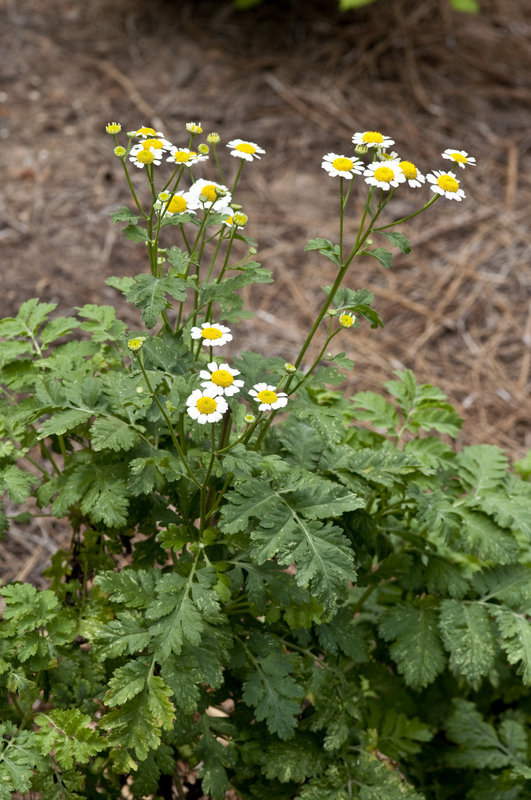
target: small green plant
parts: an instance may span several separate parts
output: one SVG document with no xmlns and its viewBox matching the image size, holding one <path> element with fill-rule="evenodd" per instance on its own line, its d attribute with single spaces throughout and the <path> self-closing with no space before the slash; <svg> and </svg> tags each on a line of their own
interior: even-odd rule
<svg viewBox="0 0 531 800">
<path fill-rule="evenodd" d="M 451 7 L 458 12 L 476 14 L 480 12 L 480 5 L 478 0 L 449 0 Z M 375 2 L 375 0 L 338 0 L 338 6 L 340 11 L 347 11 L 361 7 Z M 266 0 L 233 0 L 237 9 L 244 10 L 252 8 L 262 4 Z"/>
<path fill-rule="evenodd" d="M 146 253 L 150 269 L 137 276 L 108 279 L 139 311 L 138 329 L 129 331 L 110 305 L 83 305 L 74 317 L 53 316 L 54 305 L 30 298 L 14 317 L 0 320 L 1 420 L 0 482 L 19 526 L 43 513 L 70 523 L 71 547 L 52 556 L 44 591 L 24 582 L 5 585 L 0 633 L 0 800 L 17 793 L 54 800 L 208 796 L 221 800 L 229 789 L 248 799 L 357 800 L 514 800 L 529 797 L 529 735 L 531 667 L 530 484 L 511 471 L 503 451 L 487 444 L 453 449 L 461 421 L 443 393 L 404 369 L 385 385 L 386 395 L 363 391 L 350 398 L 339 388 L 352 362 L 333 346 L 363 325 L 382 326 L 370 289 L 348 287 L 354 259 L 369 257 L 390 268 L 393 248 L 408 254 L 410 247 L 398 224 L 434 206 L 441 197 L 461 201 L 465 194 L 456 175 L 476 161 L 463 150 L 445 150 L 450 169 L 427 173 L 390 150 L 394 140 L 374 130 L 354 134 L 351 154 L 326 153 L 321 166 L 338 183 L 338 241 L 316 236 L 306 246 L 334 264 L 337 278 L 324 288 L 322 306 L 299 351 L 280 358 L 241 349 L 234 325 L 247 316 L 240 289 L 272 278 L 256 258 L 256 244 L 246 235 L 247 216 L 235 199 L 242 171 L 265 153 L 254 141 L 230 140 L 228 165 L 218 156 L 219 134 L 212 133 L 200 144 L 201 125 L 188 122 L 186 144 L 173 146 L 162 133 L 143 126 L 120 141 L 121 125 L 106 125 L 131 192 L 132 205 L 112 217 Z M 396 192 L 418 197 L 428 185 L 434 194 L 401 220 L 388 216 Z M 352 218 L 352 187 L 367 193 L 360 221 Z M 217 180 L 197 176 L 214 165 Z M 223 356 L 234 337 L 235 356 Z"/>
</svg>

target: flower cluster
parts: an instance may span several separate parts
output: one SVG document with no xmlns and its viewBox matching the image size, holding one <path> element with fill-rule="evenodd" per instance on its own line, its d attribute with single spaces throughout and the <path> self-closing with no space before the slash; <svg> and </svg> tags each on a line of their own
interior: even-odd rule
<svg viewBox="0 0 531 800">
<path fill-rule="evenodd" d="M 244 386 L 244 381 L 238 378 L 240 372 L 224 362 L 220 363 L 214 360 L 207 364 L 207 369 L 200 370 L 201 389 L 195 389 L 186 401 L 188 415 L 200 424 L 211 423 L 221 420 L 228 408 L 225 398 L 235 396 Z M 249 391 L 249 395 L 259 404 L 258 410 L 262 412 L 281 409 L 286 406 L 288 398 L 285 392 L 278 391 L 278 387 L 264 383 L 258 383 Z M 193 326 L 190 333 L 192 339 L 199 340 L 207 347 L 222 346 L 233 339 L 229 328 L 219 323 L 204 322 L 201 326 Z M 246 415 L 246 421 L 255 422 L 254 415 Z"/>
<path fill-rule="evenodd" d="M 435 194 L 459 201 L 466 197 L 453 171 L 448 172 L 436 170 L 424 175 L 413 162 L 401 159 L 396 152 L 387 153 L 387 149 L 394 145 L 394 140 L 378 131 L 356 132 L 352 138 L 356 155 L 342 155 L 330 152 L 324 155 L 321 166 L 331 176 L 351 180 L 356 175 L 362 175 L 368 185 L 385 191 L 396 190 L 401 184 L 406 183 L 412 188 L 419 188 L 427 181 Z M 476 160 L 465 151 L 448 148 L 442 153 L 442 157 L 453 162 L 454 166 L 464 168 L 468 165 L 475 165 Z M 356 156 L 368 153 L 373 160 L 367 166 Z"/>
</svg>

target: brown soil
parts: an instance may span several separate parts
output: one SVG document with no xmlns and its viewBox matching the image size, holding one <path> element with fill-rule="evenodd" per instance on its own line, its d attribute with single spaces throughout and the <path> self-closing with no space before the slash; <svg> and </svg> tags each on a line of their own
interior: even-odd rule
<svg viewBox="0 0 531 800">
<path fill-rule="evenodd" d="M 389 272 L 368 258 L 349 281 L 351 288 L 370 287 L 386 325 L 384 331 L 346 331 L 340 344 L 357 363 L 345 390 L 379 390 L 395 369 L 412 368 L 419 379 L 442 387 L 465 419 L 461 443 L 489 442 L 505 448 L 512 458 L 522 457 L 531 444 L 529 384 L 531 334 L 529 201 L 531 196 L 531 49 L 531 6 L 527 0 L 481 0 L 482 12 L 478 17 L 453 13 L 447 0 L 379 0 L 355 12 L 339 14 L 335 0 L 268 0 L 256 9 L 239 13 L 230 3 L 213 0 L 88 0 L 3 0 L 1 38 L 4 80 L 0 95 L 0 131 L 4 181 L 0 212 L 3 277 L 0 315 L 13 315 L 22 301 L 36 294 L 66 315 L 85 302 L 114 304 L 133 326 L 137 317 L 103 281 L 110 275 L 134 274 L 144 269 L 142 249 L 123 240 L 109 213 L 130 199 L 104 125 L 117 118 L 126 130 L 150 123 L 175 142 L 186 143 L 185 121 L 201 120 L 206 131 L 217 130 L 225 141 L 238 136 L 260 143 L 268 153 L 244 172 L 239 198 L 250 218 L 249 232 L 259 243 L 261 261 L 274 272 L 275 284 L 254 289 L 247 299 L 257 318 L 239 328 L 238 337 L 249 348 L 294 359 L 321 301 L 320 287 L 333 279 L 333 265 L 303 250 L 307 239 L 317 235 L 337 239 L 337 183 L 319 168 L 325 152 L 350 153 L 352 132 L 369 129 L 391 134 L 402 157 L 415 161 L 424 172 L 449 165 L 438 157 L 448 145 L 474 154 L 478 165 L 459 174 L 468 199 L 460 204 L 443 200 L 403 229 L 412 242 L 412 254 L 398 257 Z M 48 529 L 32 543 L 13 530 L 3 579 L 31 579 L 38 565 L 55 547 L 54 530 Z M 397 196 L 393 213 L 400 216 L 415 208 Z"/>
</svg>

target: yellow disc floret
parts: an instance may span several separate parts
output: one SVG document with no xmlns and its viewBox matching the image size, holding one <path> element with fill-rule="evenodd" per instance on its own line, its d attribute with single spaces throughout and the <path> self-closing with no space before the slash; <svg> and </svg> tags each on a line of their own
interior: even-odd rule
<svg viewBox="0 0 531 800">
<path fill-rule="evenodd" d="M 341 171 L 350 171 L 353 167 L 353 163 L 351 159 L 344 157 L 338 157 L 332 161 L 332 165 L 336 170 Z"/>
<path fill-rule="evenodd" d="M 217 408 L 217 403 L 214 398 L 208 397 L 203 396 L 197 400 L 196 405 L 197 410 L 202 414 L 211 414 L 215 412 Z"/>
<path fill-rule="evenodd" d="M 186 199 L 181 196 L 173 196 L 167 207 L 167 211 L 170 213 L 181 213 L 186 211 L 187 207 Z"/>
<path fill-rule="evenodd" d="M 142 150 L 137 153 L 136 157 L 137 161 L 143 164 L 150 164 L 154 162 L 155 156 L 151 150 Z"/>
<path fill-rule="evenodd" d="M 379 181 L 384 182 L 390 182 L 396 176 L 392 169 L 384 166 L 375 169 L 374 174 L 374 178 Z"/>
<path fill-rule="evenodd" d="M 407 180 L 412 180 L 416 178 L 418 173 L 417 169 L 413 163 L 408 161 L 400 161 L 400 166 Z"/>
<path fill-rule="evenodd" d="M 211 381 L 216 385 L 221 387 L 226 388 L 232 385 L 234 381 L 233 377 L 229 371 L 221 369 L 218 369 L 213 372 L 211 376 Z"/>
<path fill-rule="evenodd" d="M 457 180 L 450 174 L 442 174 L 437 179 L 437 185 L 444 191 L 453 192 L 457 192 L 459 189 L 459 184 Z"/>
<path fill-rule="evenodd" d="M 222 337 L 222 332 L 218 328 L 212 327 L 207 327 L 202 329 L 201 336 L 205 339 L 209 340 L 213 340 L 218 339 Z"/>
<path fill-rule="evenodd" d="M 201 191 L 201 197 L 205 200 L 210 202 L 214 202 L 218 199 L 218 195 L 216 192 L 216 185 L 210 184 L 203 187 Z"/>
<path fill-rule="evenodd" d="M 242 142 L 237 144 L 234 149 L 244 153 L 253 155 L 256 151 L 256 147 L 250 143 L 246 142 Z"/>
<path fill-rule="evenodd" d="M 178 163 L 185 163 L 197 155 L 195 152 L 187 152 L 182 150 L 178 150 L 173 154 L 174 160 Z"/>
<path fill-rule="evenodd" d="M 106 125 L 106 132 L 111 135 L 115 135 L 119 133 L 121 130 L 121 124 L 116 122 L 111 122 Z"/>
<path fill-rule="evenodd" d="M 142 127 L 137 130 L 135 135 L 138 136 L 142 135 L 147 136 L 156 136 L 156 130 L 150 127 Z"/>
<path fill-rule="evenodd" d="M 380 132 L 372 131 L 368 131 L 363 134 L 362 138 L 364 143 L 371 144 L 381 144 L 384 140 L 383 136 Z"/>
<path fill-rule="evenodd" d="M 268 390 L 263 390 L 258 392 L 256 396 L 258 400 L 262 403 L 271 404 L 275 403 L 278 399 L 278 395 L 274 391 Z"/>
<path fill-rule="evenodd" d="M 160 139 L 153 138 L 149 138 L 142 141 L 142 147 L 147 150 L 151 148 L 155 149 L 155 150 L 159 149 L 163 149 L 164 146 Z"/>
</svg>

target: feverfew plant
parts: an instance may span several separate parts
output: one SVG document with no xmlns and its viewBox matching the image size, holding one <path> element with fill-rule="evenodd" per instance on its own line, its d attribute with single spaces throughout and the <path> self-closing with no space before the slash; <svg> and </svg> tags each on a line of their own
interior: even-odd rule
<svg viewBox="0 0 531 800">
<path fill-rule="evenodd" d="M 522 478 L 510 470 L 504 452 L 488 444 L 453 449 L 462 422 L 442 392 L 403 369 L 385 384 L 385 395 L 364 391 L 351 396 L 339 388 L 352 363 L 333 341 L 382 324 L 369 289 L 351 285 L 353 259 L 371 257 L 391 268 L 392 250 L 411 251 L 398 225 L 446 199 L 465 199 L 456 171 L 476 162 L 465 150 L 447 149 L 442 155 L 450 164 L 423 174 L 413 161 L 390 150 L 395 140 L 377 131 L 356 132 L 346 152 L 323 155 L 323 179 L 336 182 L 339 224 L 336 242 L 317 236 L 306 247 L 332 262 L 337 274 L 299 351 L 272 357 L 244 349 L 237 322 L 248 316 L 239 291 L 247 285 L 272 281 L 247 233 L 248 216 L 236 200 L 242 169 L 259 169 L 268 157 L 263 147 L 245 139 L 231 139 L 223 150 L 219 133 L 203 134 L 200 122 L 189 122 L 177 144 L 145 124 L 125 135 L 116 121 L 106 126 L 131 192 L 132 203 L 112 216 L 145 251 L 149 268 L 141 275 L 108 279 L 140 313 L 137 328 L 129 331 L 111 306 L 86 304 L 72 317 L 53 316 L 55 305 L 30 298 L 14 317 L 0 321 L 2 439 L 0 480 L 8 501 L 2 527 L 50 514 L 71 527 L 70 547 L 52 556 L 44 591 L 24 582 L 5 585 L 0 640 L 0 800 L 21 795 L 49 799 L 225 797 L 317 800 L 515 800 L 529 797 L 529 736 L 531 665 L 530 496 L 527 462 L 520 462 Z M 397 191 L 414 209 L 400 220 L 392 218 L 392 199 Z M 361 220 L 354 219 L 351 197 L 360 191 L 365 199 Z"/>
</svg>

